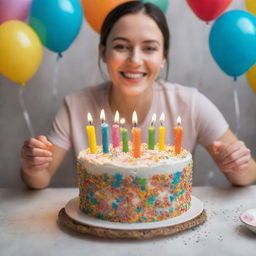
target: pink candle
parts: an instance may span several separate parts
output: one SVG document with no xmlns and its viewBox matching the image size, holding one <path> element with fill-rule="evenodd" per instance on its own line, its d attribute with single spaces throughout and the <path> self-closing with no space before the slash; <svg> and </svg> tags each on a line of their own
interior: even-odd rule
<svg viewBox="0 0 256 256">
<path fill-rule="evenodd" d="M 115 118 L 114 120 L 115 124 L 112 127 L 112 138 L 113 148 L 118 148 L 119 146 L 119 113 L 117 110 L 115 114 Z"/>
</svg>

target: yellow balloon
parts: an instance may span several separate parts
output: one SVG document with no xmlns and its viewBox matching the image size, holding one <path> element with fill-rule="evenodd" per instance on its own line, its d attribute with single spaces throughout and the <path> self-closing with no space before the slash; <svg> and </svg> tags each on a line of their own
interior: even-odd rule
<svg viewBox="0 0 256 256">
<path fill-rule="evenodd" d="M 246 76 L 249 84 L 253 91 L 256 93 L 256 65 L 254 65 L 248 72 L 247 70 Z"/>
<path fill-rule="evenodd" d="M 5 76 L 11 80 L 20 84 L 20 85 L 24 85 L 35 74 L 38 69 L 42 59 L 42 46 L 41 42 L 39 38 L 32 28 L 25 23 L 20 21 L 15 20 L 11 20 L 4 23 L 0 26 L 0 72 Z"/>
<path fill-rule="evenodd" d="M 256 15 L 256 0 L 245 0 L 245 4 L 248 11 L 253 14 Z"/>
</svg>

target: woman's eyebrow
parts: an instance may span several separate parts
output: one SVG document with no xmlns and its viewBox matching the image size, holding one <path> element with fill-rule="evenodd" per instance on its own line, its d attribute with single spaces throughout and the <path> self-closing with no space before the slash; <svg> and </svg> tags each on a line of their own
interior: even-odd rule
<svg viewBox="0 0 256 256">
<path fill-rule="evenodd" d="M 160 45 L 160 42 L 156 40 L 146 40 L 142 42 L 145 43 L 158 43 L 156 44 Z"/>
<path fill-rule="evenodd" d="M 126 42 L 130 42 L 130 40 L 124 37 L 116 37 L 112 39 L 112 42 L 119 40 L 126 41 Z M 150 39 L 148 40 L 143 41 L 143 43 L 155 43 L 159 45 L 160 45 L 160 42 L 157 40 L 151 39 L 153 40 Z"/>
<path fill-rule="evenodd" d="M 121 40 L 129 42 L 130 41 L 126 38 L 122 37 L 116 37 L 112 39 L 112 43 L 113 42 L 117 40 Z"/>
</svg>

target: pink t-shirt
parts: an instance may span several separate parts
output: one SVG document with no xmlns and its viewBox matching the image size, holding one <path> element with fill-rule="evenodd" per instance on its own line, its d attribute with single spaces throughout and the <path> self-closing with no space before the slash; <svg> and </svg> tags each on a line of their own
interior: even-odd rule
<svg viewBox="0 0 256 256">
<path fill-rule="evenodd" d="M 164 125 L 166 129 L 166 135 L 165 140 L 166 144 L 174 144 L 173 128 L 176 124 L 177 117 L 180 116 L 182 120 L 183 134 L 183 147 L 193 153 L 195 147 L 198 143 L 204 146 L 208 145 L 222 136 L 228 130 L 228 125 L 223 116 L 213 103 L 196 89 L 162 81 L 156 81 L 153 86 L 153 98 L 151 106 L 146 117 L 143 122 L 138 125 L 142 130 L 142 142 L 147 142 L 147 129 L 151 122 L 153 113 L 156 113 L 158 120 L 162 112 L 166 113 Z M 87 124 L 87 113 L 90 112 L 93 118 L 96 131 L 97 140 L 97 144 L 101 144 L 101 130 L 100 113 L 101 109 L 105 109 L 106 121 L 110 127 L 113 125 L 114 117 L 109 104 L 109 94 L 111 83 L 107 82 L 96 86 L 87 87 L 65 98 L 64 104 L 57 114 L 48 137 L 49 140 L 56 145 L 67 150 L 72 146 L 76 155 L 82 150 L 88 147 L 87 136 L 85 128 Z M 126 127 L 130 132 L 133 124 L 125 124 Z M 159 127 L 159 120 L 155 125 Z M 158 131 L 156 134 L 156 141 L 158 138 Z M 111 136 L 109 139 L 112 144 Z M 129 135 L 131 140 L 131 133 Z"/>
</svg>

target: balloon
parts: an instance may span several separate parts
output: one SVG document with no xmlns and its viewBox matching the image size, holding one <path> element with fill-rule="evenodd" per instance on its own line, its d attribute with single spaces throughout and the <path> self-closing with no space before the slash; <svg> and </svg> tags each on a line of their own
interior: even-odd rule
<svg viewBox="0 0 256 256">
<path fill-rule="evenodd" d="M 20 84 L 23 85 L 35 74 L 38 69 L 42 59 L 42 45 L 37 35 L 33 30 L 33 29 L 23 22 L 14 20 L 3 23 L 0 27 L 0 72 L 5 76 L 11 80 Z"/>
<path fill-rule="evenodd" d="M 72 43 L 74 41 L 80 30 L 83 16 L 81 4 L 80 4 L 79 0 L 33 0 L 31 6 L 29 22 L 32 27 L 38 34 L 43 44 L 49 49 L 60 54 L 68 48 Z"/>
<path fill-rule="evenodd" d="M 133 1 L 135 0 L 82 0 L 83 9 L 84 11 L 84 15 L 86 19 L 92 28 L 98 33 L 100 33 L 102 24 L 103 24 L 105 18 L 110 11 L 119 5 L 126 2 Z"/>
<path fill-rule="evenodd" d="M 226 13 L 216 20 L 210 32 L 209 41 L 209 45 L 211 53 L 213 57 L 221 69 L 227 74 L 235 78 L 240 75 L 244 73 L 255 63 L 256 59 L 256 18 L 251 14 L 245 11 L 239 10 L 234 10 Z"/>
<path fill-rule="evenodd" d="M 208 22 L 215 19 L 223 13 L 224 11 L 232 1 L 233 0 L 186 0 L 188 4 L 195 14 L 201 19 L 207 22 Z"/>
<path fill-rule="evenodd" d="M 6 21 L 11 20 L 24 20 L 28 17 L 30 5 L 32 0 L 0 0 L 0 24 Z"/>
<path fill-rule="evenodd" d="M 256 93 L 256 65 L 254 65 L 248 72 L 247 70 L 246 76 L 249 84 L 252 90 Z"/>
<path fill-rule="evenodd" d="M 142 2 L 143 2 L 147 3 L 145 2 L 151 3 L 156 5 L 165 13 L 166 13 L 169 5 L 169 0 L 142 0 Z"/>
<path fill-rule="evenodd" d="M 249 12 L 255 15 L 256 15 L 256 1 L 254 0 L 245 0 L 246 7 Z"/>
</svg>

